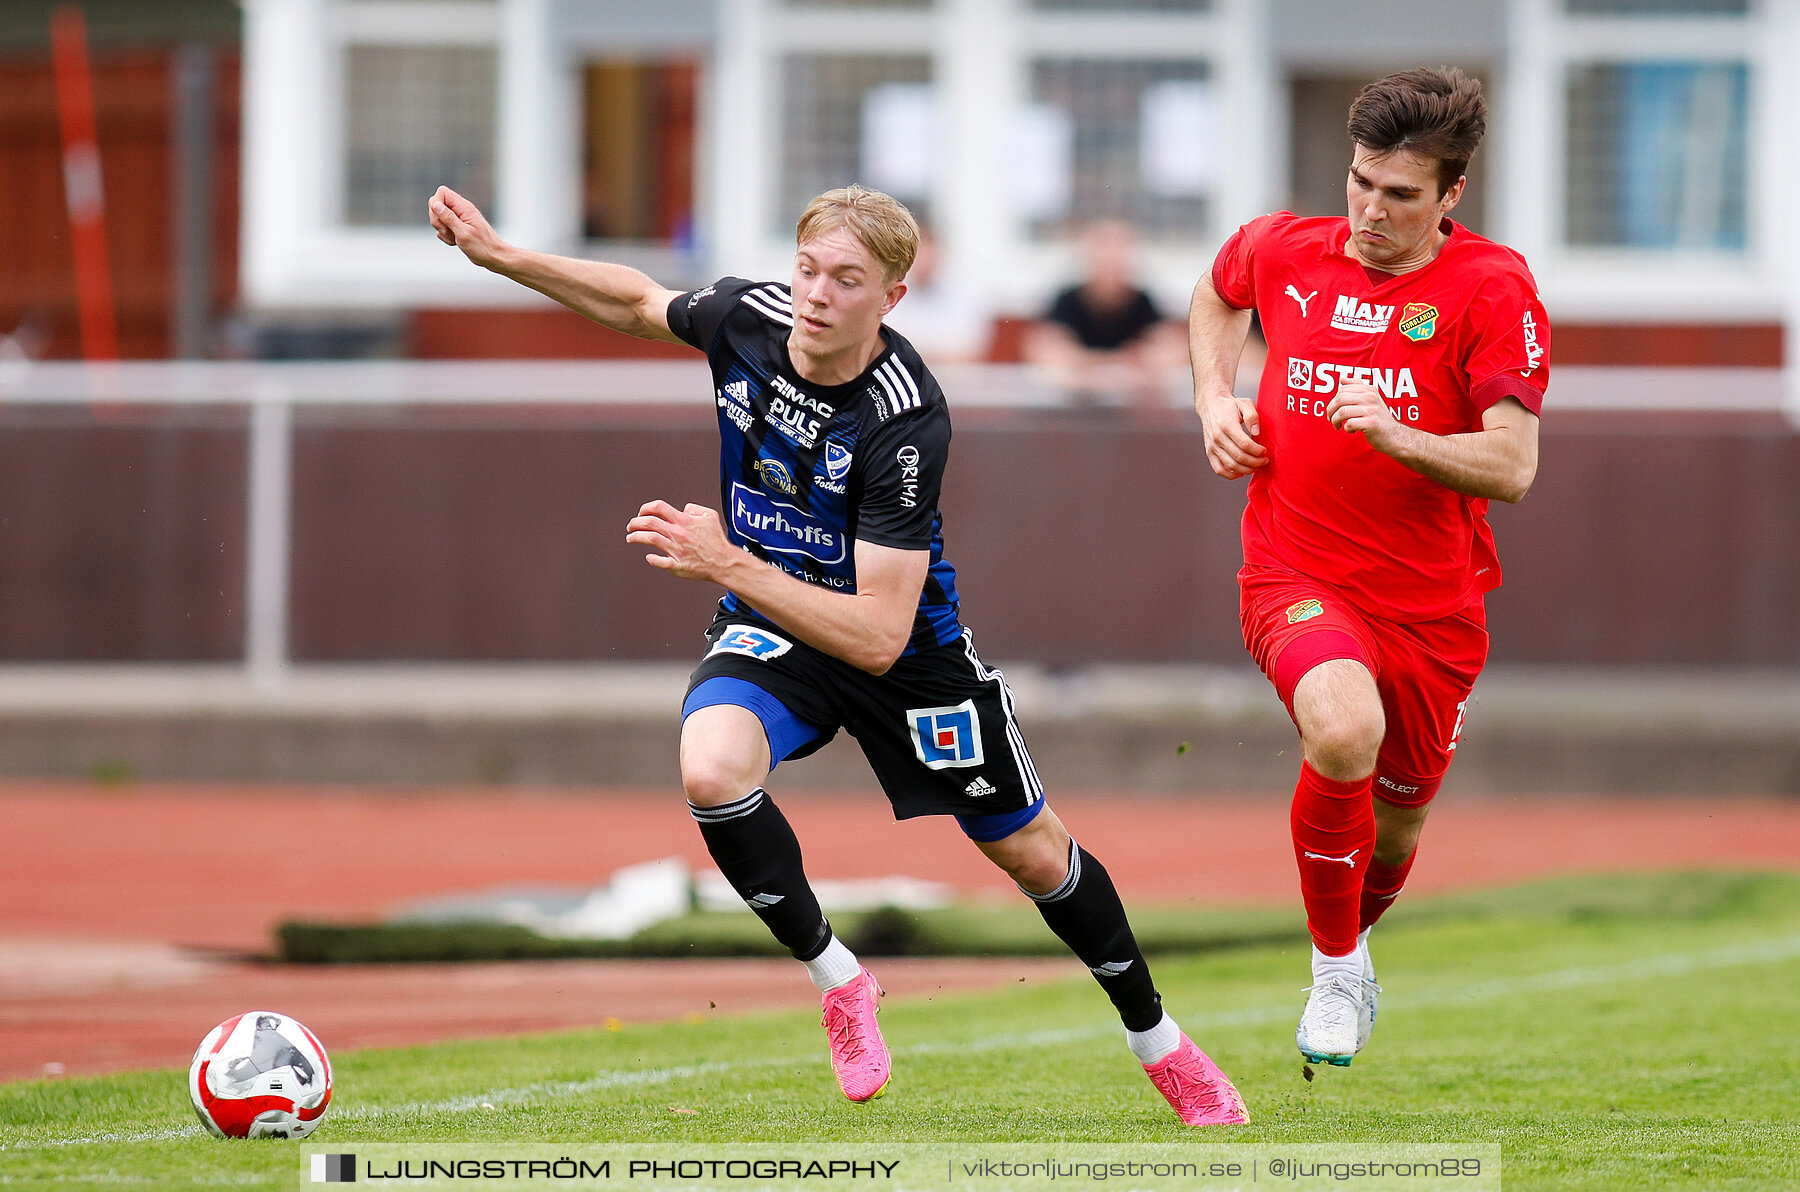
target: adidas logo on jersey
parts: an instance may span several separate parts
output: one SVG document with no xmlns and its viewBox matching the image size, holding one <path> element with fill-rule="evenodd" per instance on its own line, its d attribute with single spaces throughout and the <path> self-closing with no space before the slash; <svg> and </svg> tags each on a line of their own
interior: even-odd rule
<svg viewBox="0 0 1800 1192">
<path fill-rule="evenodd" d="M 747 381 L 740 380 L 727 383 L 718 390 L 717 403 L 731 421 L 744 433 L 749 433 L 753 420 L 750 410 L 749 385 Z"/>
<path fill-rule="evenodd" d="M 982 797 L 997 793 L 997 788 L 989 783 L 983 776 L 978 776 L 964 788 L 966 794 L 972 797 Z"/>
</svg>

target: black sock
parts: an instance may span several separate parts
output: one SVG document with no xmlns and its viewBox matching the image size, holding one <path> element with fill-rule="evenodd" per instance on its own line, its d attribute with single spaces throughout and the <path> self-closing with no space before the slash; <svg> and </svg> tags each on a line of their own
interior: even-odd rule
<svg viewBox="0 0 1800 1192">
<path fill-rule="evenodd" d="M 714 860 L 729 883 L 762 920 L 777 940 L 803 962 L 819 956 L 833 936 L 805 876 L 800 845 L 786 818 L 761 787 L 739 799 L 707 809 L 688 804 Z"/>
<path fill-rule="evenodd" d="M 1123 905 L 1104 866 L 1071 840 L 1069 872 L 1063 883 L 1050 893 L 1041 895 L 1026 891 L 1053 932 L 1086 964 L 1119 1012 L 1127 1030 L 1147 1031 L 1162 1020 L 1162 1006 L 1144 957 L 1133 936 Z"/>
</svg>

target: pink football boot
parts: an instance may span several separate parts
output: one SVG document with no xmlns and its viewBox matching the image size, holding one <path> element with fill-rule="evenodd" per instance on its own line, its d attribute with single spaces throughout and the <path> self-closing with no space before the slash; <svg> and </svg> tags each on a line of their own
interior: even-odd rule
<svg viewBox="0 0 1800 1192">
<path fill-rule="evenodd" d="M 842 1093 L 853 1102 L 865 1102 L 882 1095 L 890 1079 L 891 1058 L 876 1021 L 878 1009 L 877 1000 L 883 993 L 875 978 L 866 968 L 861 968 L 856 979 L 823 994 L 823 1023 L 828 1036 L 831 1061 Z"/>
<path fill-rule="evenodd" d="M 1162 1060 L 1144 1067 L 1153 1084 L 1162 1093 L 1183 1123 L 1194 1126 L 1248 1123 L 1249 1118 L 1242 1097 L 1213 1061 L 1182 1032 L 1177 1049 Z"/>
</svg>

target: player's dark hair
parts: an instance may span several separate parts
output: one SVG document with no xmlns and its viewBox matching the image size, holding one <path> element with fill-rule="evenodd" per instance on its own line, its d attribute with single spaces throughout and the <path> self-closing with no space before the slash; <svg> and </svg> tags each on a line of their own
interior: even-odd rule
<svg viewBox="0 0 1800 1192">
<path fill-rule="evenodd" d="M 1479 82 L 1453 67 L 1418 68 L 1389 75 L 1364 86 L 1350 106 L 1347 128 L 1353 142 L 1381 154 L 1404 150 L 1437 161 L 1441 197 L 1462 176 L 1483 138 L 1486 125 L 1487 106 Z"/>
</svg>

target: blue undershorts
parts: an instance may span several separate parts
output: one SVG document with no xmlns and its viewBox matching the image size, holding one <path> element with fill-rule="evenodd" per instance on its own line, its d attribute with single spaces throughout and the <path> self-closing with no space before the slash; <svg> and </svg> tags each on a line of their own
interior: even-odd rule
<svg viewBox="0 0 1800 1192">
<path fill-rule="evenodd" d="M 699 683 L 688 695 L 681 710 L 683 720 L 699 709 L 710 706 L 727 705 L 742 707 L 756 715 L 763 725 L 769 748 L 772 768 L 800 749 L 825 735 L 824 730 L 798 717 L 781 701 L 761 688 L 747 681 L 727 676 L 716 676 Z"/>
<path fill-rule="evenodd" d="M 825 730 L 799 717 L 779 699 L 751 682 L 727 676 L 714 676 L 696 685 L 683 703 L 682 720 L 701 708 L 722 705 L 742 707 L 756 715 L 763 726 L 770 751 L 771 769 L 796 752 L 826 736 Z M 1041 796 L 1023 809 L 988 815 L 955 815 L 962 832 L 972 840 L 985 843 L 1004 839 L 1030 823 L 1047 805 Z"/>
</svg>

